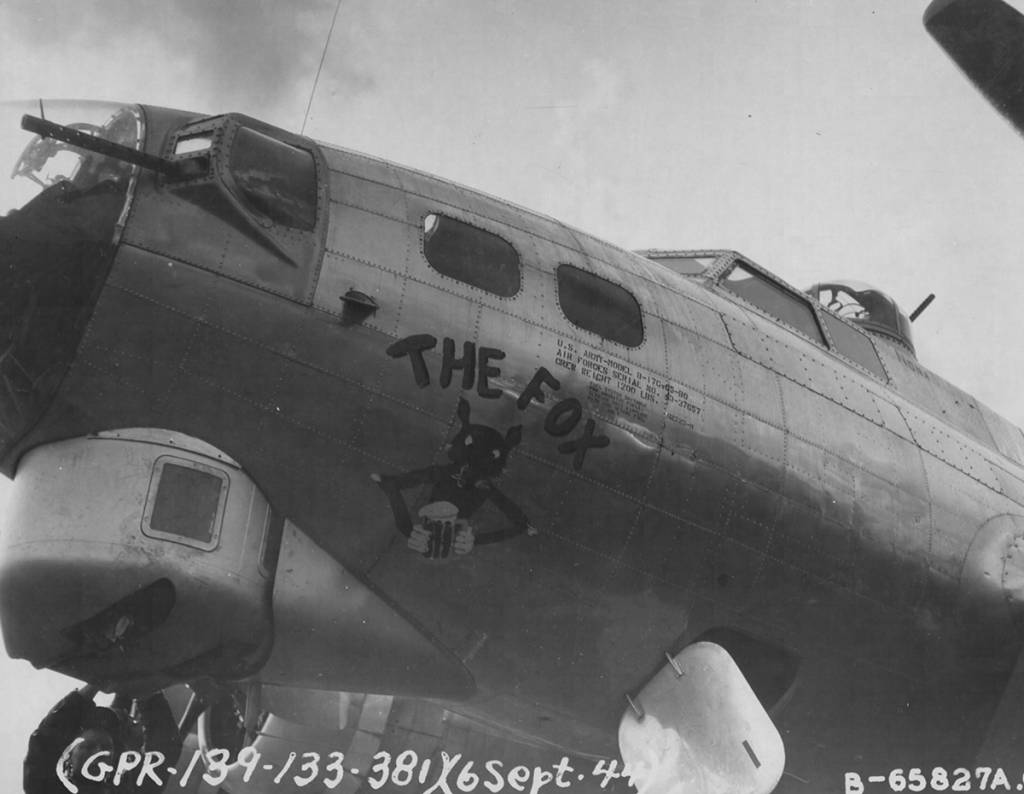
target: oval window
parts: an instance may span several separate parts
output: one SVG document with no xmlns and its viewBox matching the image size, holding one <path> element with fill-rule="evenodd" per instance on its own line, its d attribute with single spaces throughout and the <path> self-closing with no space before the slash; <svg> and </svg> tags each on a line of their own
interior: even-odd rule
<svg viewBox="0 0 1024 794">
<path fill-rule="evenodd" d="M 425 257 L 432 268 L 442 274 L 502 297 L 511 297 L 519 292 L 521 280 L 519 255 L 511 244 L 494 234 L 443 215 L 431 214 L 424 217 L 423 236 L 423 248 Z"/>
<path fill-rule="evenodd" d="M 623 287 L 576 267 L 562 264 L 557 267 L 558 295 L 559 302 L 566 316 L 574 325 L 628 347 L 637 347 L 643 342 L 644 334 L 642 312 L 639 304 L 632 294 Z"/>
</svg>

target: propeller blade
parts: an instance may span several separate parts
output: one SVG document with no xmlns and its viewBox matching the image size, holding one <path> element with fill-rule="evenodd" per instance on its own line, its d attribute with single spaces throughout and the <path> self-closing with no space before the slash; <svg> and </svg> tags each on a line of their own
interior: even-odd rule
<svg viewBox="0 0 1024 794">
<path fill-rule="evenodd" d="M 988 100 L 1019 132 L 1024 133 L 1024 15 L 1001 0 L 934 0 L 925 11 L 924 22 L 926 29 Z"/>
</svg>

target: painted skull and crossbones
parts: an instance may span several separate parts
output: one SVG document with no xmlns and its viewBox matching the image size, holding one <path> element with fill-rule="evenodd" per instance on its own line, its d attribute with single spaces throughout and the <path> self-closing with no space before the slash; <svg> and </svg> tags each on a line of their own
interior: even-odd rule
<svg viewBox="0 0 1024 794">
<path fill-rule="evenodd" d="M 470 404 L 460 397 L 457 412 L 461 427 L 446 447 L 449 462 L 395 475 L 371 474 L 372 478 L 387 495 L 399 531 L 408 538 L 407 546 L 431 559 L 467 554 L 475 547 L 516 537 L 529 529 L 529 522 L 523 511 L 497 487 L 494 481 L 502 475 L 510 453 L 521 441 L 523 426 L 515 426 L 503 434 L 488 426 L 470 423 Z M 488 501 L 508 519 L 509 526 L 478 533 L 468 521 Z M 414 524 L 402 492 L 419 485 L 432 485 L 427 502 L 417 513 L 422 522 Z"/>
</svg>

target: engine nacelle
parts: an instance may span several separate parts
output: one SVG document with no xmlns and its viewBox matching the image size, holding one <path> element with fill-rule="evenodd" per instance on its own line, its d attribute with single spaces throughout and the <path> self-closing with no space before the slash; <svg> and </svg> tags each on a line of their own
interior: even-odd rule
<svg viewBox="0 0 1024 794">
<path fill-rule="evenodd" d="M 237 680 L 257 670 L 269 654 L 273 640 L 272 590 L 283 522 L 275 516 L 254 482 L 229 458 L 203 442 L 172 432 L 143 429 L 114 432 L 50 444 L 30 451 L 19 464 L 9 507 L 0 529 L 0 618 L 8 654 L 97 684 L 114 683 L 119 691 L 148 690 L 205 676 Z"/>
</svg>

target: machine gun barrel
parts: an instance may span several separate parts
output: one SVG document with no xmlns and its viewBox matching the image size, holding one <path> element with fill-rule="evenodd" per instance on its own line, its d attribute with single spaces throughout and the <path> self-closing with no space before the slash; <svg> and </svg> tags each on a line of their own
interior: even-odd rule
<svg viewBox="0 0 1024 794">
<path fill-rule="evenodd" d="M 114 142 L 41 118 L 26 114 L 22 116 L 21 125 L 22 129 L 36 134 L 43 138 L 50 138 L 61 141 L 70 145 L 116 159 L 169 176 L 175 176 L 179 170 L 177 164 L 166 159 L 130 148 Z"/>
</svg>

